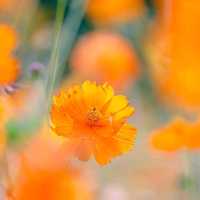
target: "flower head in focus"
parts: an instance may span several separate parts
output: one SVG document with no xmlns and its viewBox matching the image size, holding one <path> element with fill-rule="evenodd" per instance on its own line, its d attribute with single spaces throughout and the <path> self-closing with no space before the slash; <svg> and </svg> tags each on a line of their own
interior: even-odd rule
<svg viewBox="0 0 200 200">
<path fill-rule="evenodd" d="M 90 18 L 95 24 L 100 24 L 100 25 L 117 23 L 129 21 L 141 15 L 144 11 L 144 1 L 142 0 L 100 0 L 102 1 L 96 0 L 89 0 L 87 11 L 87 14 Z"/>
<path fill-rule="evenodd" d="M 200 132 L 199 134 L 200 126 L 200 121 L 193 122 L 189 122 L 180 118 L 176 118 L 170 123 L 166 126 L 154 131 L 151 137 L 151 143 L 154 148 L 158 150 L 169 152 L 171 152 L 183 149 L 194 150 L 196 150 L 200 149 Z"/>
<path fill-rule="evenodd" d="M 81 74 L 84 78 L 92 80 L 99 82 L 107 82 L 115 88 L 124 88 L 129 85 L 129 83 L 135 80 L 138 74 L 139 68 L 139 63 L 134 49 L 128 41 L 120 35 L 116 33 L 100 31 L 98 32 L 93 32 L 86 35 L 78 41 L 72 53 L 70 63 L 73 69 L 76 73 Z"/>
<path fill-rule="evenodd" d="M 131 150 L 135 139 L 136 129 L 127 123 L 127 118 L 133 114 L 134 108 L 130 106 L 126 97 L 121 95 L 115 95 L 112 87 L 106 84 L 100 85 L 86 80 L 82 85 L 76 85 L 65 91 L 61 91 L 58 95 L 54 97 L 51 112 L 51 116 L 52 130 L 59 135 L 67 138 L 70 143 L 74 145 L 75 155 L 81 160 L 88 160 L 93 155 L 98 163 L 102 165 L 109 163 L 113 157 L 115 157 Z"/>
</svg>

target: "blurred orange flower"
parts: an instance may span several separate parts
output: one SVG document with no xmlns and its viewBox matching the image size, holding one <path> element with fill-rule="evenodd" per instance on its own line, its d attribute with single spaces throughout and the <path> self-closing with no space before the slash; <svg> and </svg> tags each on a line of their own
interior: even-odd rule
<svg viewBox="0 0 200 200">
<path fill-rule="evenodd" d="M 133 48 L 129 42 L 119 34 L 107 32 L 93 32 L 88 34 L 79 40 L 74 49 L 72 53 L 71 61 L 71 65 L 75 71 L 82 75 L 85 78 L 92 79 L 99 82 L 107 82 L 116 88 L 122 88 L 128 85 L 132 81 L 130 80 L 135 80 L 138 73 L 138 67 L 139 63 L 137 57 Z"/>
<path fill-rule="evenodd" d="M 157 1 L 159 10 L 157 19 L 155 24 L 154 24 L 152 33 L 149 39 L 148 51 L 147 53 L 150 58 L 152 75 L 155 81 L 155 85 L 157 86 L 161 94 L 162 98 L 168 102 L 185 109 L 195 111 L 200 108 L 200 89 L 199 85 L 200 69 L 199 67 L 200 63 L 200 47 L 199 45 L 200 41 L 199 37 L 200 31 L 200 22 L 197 20 L 200 16 L 200 2 L 195 0 L 187 1 L 175 0 L 177 1 L 169 0 L 162 1 Z"/>
<path fill-rule="evenodd" d="M 115 157 L 129 151 L 133 147 L 133 143 L 135 139 L 136 131 L 131 125 L 127 124 L 127 118 L 134 113 L 134 108 L 130 106 L 126 97 L 121 95 L 115 96 L 112 87 L 106 84 L 102 85 L 96 85 L 96 83 L 86 81 L 81 85 L 76 85 L 65 91 L 61 91 L 58 95 L 54 97 L 51 113 L 52 129 L 55 133 L 64 137 L 68 138 L 70 143 L 74 145 L 75 155 L 81 160 L 88 160 L 93 155 L 98 163 L 102 165 L 109 163 L 113 157 Z"/>
<path fill-rule="evenodd" d="M 156 149 L 169 152 L 179 150 L 185 148 L 189 150 L 193 150 L 200 149 L 200 121 L 192 122 L 194 123 L 190 122 L 184 120 L 180 118 L 174 120 L 165 127 L 159 129 L 154 131 L 151 137 L 151 143 L 155 149 Z"/>
<path fill-rule="evenodd" d="M 10 26 L 6 24 L 0 24 L 0 45 L 1 43 L 0 50 L 0 55 L 8 55 L 16 48 L 17 44 L 17 34 L 15 30 L 15 29 Z"/>
<path fill-rule="evenodd" d="M 64 200 L 68 199 L 73 200 L 89 200 L 93 199 L 92 194 L 91 187 L 88 178 L 84 172 L 79 169 L 64 162 L 60 162 L 57 156 L 58 150 L 57 146 L 52 140 L 42 137 L 38 137 L 33 140 L 21 155 L 20 154 L 18 165 L 15 166 L 17 169 L 13 176 L 11 185 L 8 185 L 7 192 L 6 200 Z"/>
<path fill-rule="evenodd" d="M 0 57 L 0 84 L 1 86 L 8 85 L 14 83 L 17 79 L 20 73 L 20 64 L 18 60 L 16 58 L 8 56 L 9 57 L 5 56 L 1 57 L 1 54 Z"/>
<path fill-rule="evenodd" d="M 135 18 L 141 15 L 144 11 L 144 1 L 142 0 L 93 0 L 89 0 L 87 12 L 87 14 L 95 24 L 110 24 L 114 23 L 125 22 Z"/>
<path fill-rule="evenodd" d="M 6 24 L 0 24 L 0 45 L 1 43 L 0 50 L 0 85 L 3 86 L 11 84 L 16 81 L 20 73 L 20 64 L 18 60 L 12 56 L 13 50 L 16 48 L 17 44 L 17 35 L 15 29 L 14 29 L 10 26 Z"/>
</svg>

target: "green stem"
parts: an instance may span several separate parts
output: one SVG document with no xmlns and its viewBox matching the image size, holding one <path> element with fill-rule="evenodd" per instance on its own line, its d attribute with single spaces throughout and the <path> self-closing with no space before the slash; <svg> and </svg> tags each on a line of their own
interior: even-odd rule
<svg viewBox="0 0 200 200">
<path fill-rule="evenodd" d="M 59 54 L 60 38 L 62 27 L 64 17 L 64 13 L 67 2 L 67 0 L 58 0 L 57 7 L 56 15 L 55 30 L 55 35 L 53 48 L 50 60 L 49 67 L 49 71 L 46 86 L 47 102 L 48 108 L 49 106 L 51 101 L 51 97 L 56 83 L 56 76 L 59 66 Z"/>
<path fill-rule="evenodd" d="M 184 165 L 184 175 L 185 177 L 189 177 L 190 175 L 190 171 L 189 156 L 187 151 L 186 149 L 183 153 Z"/>
<path fill-rule="evenodd" d="M 187 191 L 188 194 L 190 199 L 193 200 L 197 199 L 196 198 L 197 193 L 196 192 L 197 187 L 196 182 L 196 178 L 194 176 L 192 163 L 190 151 L 189 153 L 188 150 L 184 150 L 186 151 L 182 153 L 185 155 L 183 155 L 184 163 L 184 171 L 182 183 L 183 185 L 182 184 L 183 189 Z"/>
<path fill-rule="evenodd" d="M 66 2 L 63 1 L 65 0 L 60 0 L 60 3 L 57 8 L 56 32 L 54 46 L 51 57 L 50 62 L 50 68 L 46 88 L 48 104 L 48 109 L 49 107 L 51 102 L 51 98 L 58 81 L 60 81 L 61 78 L 64 71 L 65 64 L 64 64 L 70 53 L 73 43 L 75 40 L 78 31 L 82 20 L 84 16 L 86 7 L 87 5 L 87 0 L 72 0 L 69 6 L 67 16 L 64 22 L 62 28 L 62 23 L 64 16 L 64 7 L 66 6 Z"/>
</svg>

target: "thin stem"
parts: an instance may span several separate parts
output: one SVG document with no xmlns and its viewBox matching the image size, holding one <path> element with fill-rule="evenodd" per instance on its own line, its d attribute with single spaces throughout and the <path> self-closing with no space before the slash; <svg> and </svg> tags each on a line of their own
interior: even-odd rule
<svg viewBox="0 0 200 200">
<path fill-rule="evenodd" d="M 47 78 L 46 90 L 48 106 L 49 106 L 51 97 L 55 86 L 56 79 L 56 75 L 59 65 L 58 66 L 59 55 L 60 37 L 64 17 L 64 13 L 67 2 L 67 0 L 58 0 L 57 7 L 56 15 L 55 30 L 55 35 L 53 48 L 50 60 L 49 67 L 48 80 Z"/>
<path fill-rule="evenodd" d="M 68 13 L 63 25 L 63 29 L 62 27 L 62 23 L 64 16 L 64 7 L 66 6 L 66 2 L 63 1 L 65 0 L 60 0 L 60 2 L 57 8 L 56 32 L 55 41 L 50 62 L 50 68 L 46 88 L 48 104 L 48 109 L 51 102 L 51 98 L 56 85 L 59 80 L 62 76 L 64 69 L 65 65 L 64 64 L 70 53 L 71 48 L 75 39 L 80 26 L 82 20 L 84 16 L 85 11 L 87 4 L 87 0 L 72 0 L 69 6 Z"/>
<path fill-rule="evenodd" d="M 58 72 L 58 80 L 59 82 L 62 77 L 62 75 L 66 66 L 66 61 L 69 57 L 71 49 L 76 38 L 80 26 L 85 13 L 86 7 L 87 9 L 87 4 L 88 0 L 73 0 L 75 1 L 71 1 L 71 3 L 69 7 L 68 15 L 64 23 L 63 28 L 62 37 L 61 54 L 60 65 L 60 69 Z"/>
<path fill-rule="evenodd" d="M 188 193 L 189 197 L 191 200 L 195 200 L 196 198 L 196 194 L 197 196 L 196 191 L 197 187 L 196 182 L 196 176 L 195 178 L 193 172 L 193 168 L 192 164 L 193 164 L 191 159 L 190 152 L 187 151 L 189 150 L 185 150 L 185 152 L 183 152 L 184 166 L 184 175 L 183 179 L 184 183 L 184 188 Z"/>
<path fill-rule="evenodd" d="M 190 168 L 189 164 L 190 166 L 189 161 L 189 156 L 187 151 L 186 149 L 183 153 L 184 165 L 184 175 L 185 177 L 189 177 L 190 175 Z"/>
</svg>

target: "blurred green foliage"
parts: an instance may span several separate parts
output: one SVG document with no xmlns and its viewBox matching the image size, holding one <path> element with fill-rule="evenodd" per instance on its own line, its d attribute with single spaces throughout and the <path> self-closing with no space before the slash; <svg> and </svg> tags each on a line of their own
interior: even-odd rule
<svg viewBox="0 0 200 200">
<path fill-rule="evenodd" d="M 26 118 L 20 119 L 11 119 L 7 122 L 6 126 L 6 130 L 7 138 L 8 145 L 13 145 L 22 143 L 26 138 L 32 136 L 36 130 L 39 126 L 41 122 L 40 118 L 34 116 L 30 117 L 32 116 Z"/>
</svg>

